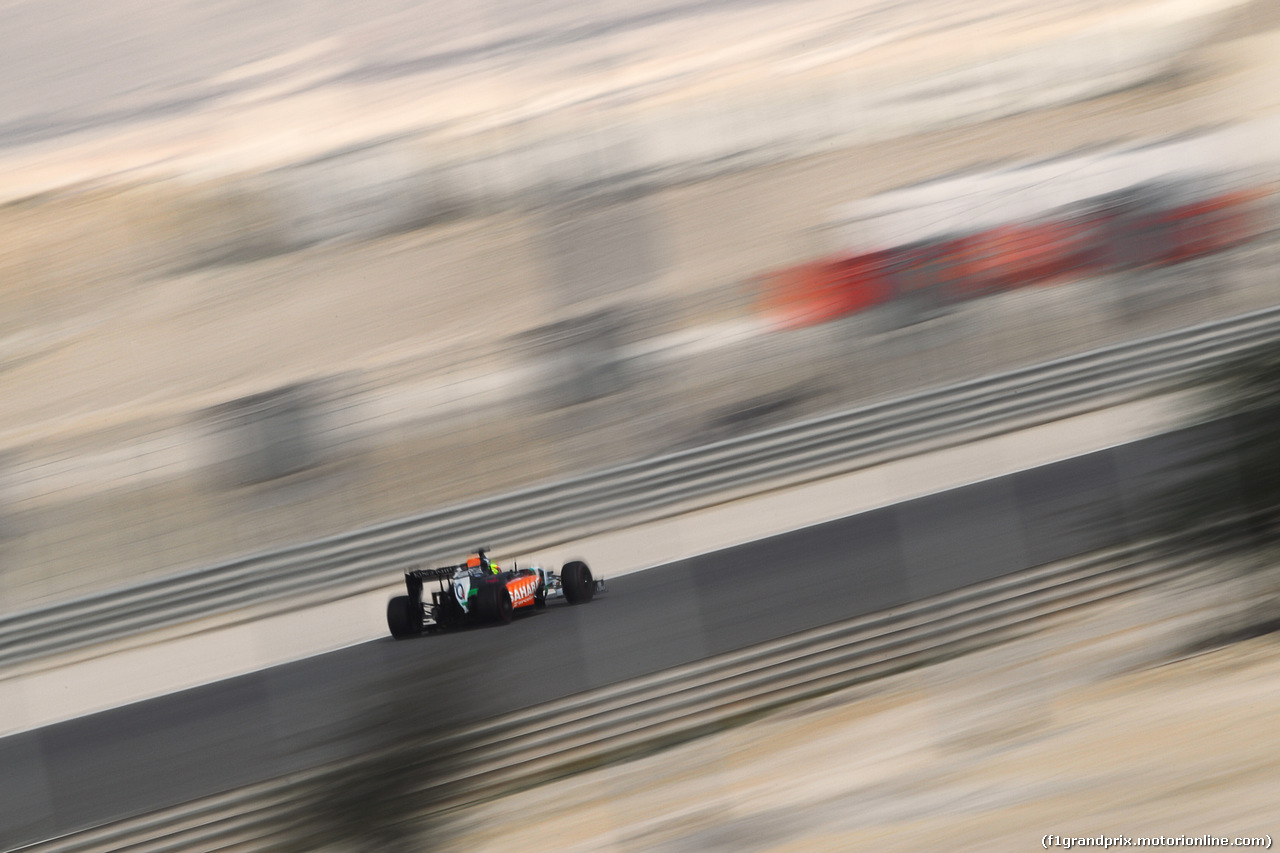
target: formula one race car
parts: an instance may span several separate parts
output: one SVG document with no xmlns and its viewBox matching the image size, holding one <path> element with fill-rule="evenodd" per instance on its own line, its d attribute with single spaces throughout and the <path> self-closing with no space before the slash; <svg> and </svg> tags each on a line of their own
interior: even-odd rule
<svg viewBox="0 0 1280 853">
<path fill-rule="evenodd" d="M 387 619 L 391 635 L 397 639 L 459 628 L 471 621 L 510 623 L 516 610 L 524 608 L 543 609 L 549 600 L 562 598 L 571 605 L 589 602 L 597 594 L 605 591 L 604 580 L 595 580 L 585 562 L 575 561 L 566 563 L 559 574 L 536 565 L 502 570 L 486 556 L 485 549 L 479 549 L 465 564 L 429 569 L 409 570 L 404 574 L 408 595 L 394 597 L 388 602 Z M 423 596 L 424 582 L 439 581 L 439 589 L 431 591 L 429 603 Z"/>
</svg>

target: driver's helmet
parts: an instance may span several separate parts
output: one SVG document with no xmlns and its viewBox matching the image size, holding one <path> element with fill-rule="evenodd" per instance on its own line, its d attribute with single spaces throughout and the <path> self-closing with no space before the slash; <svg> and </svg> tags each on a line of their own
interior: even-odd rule
<svg viewBox="0 0 1280 853">
<path fill-rule="evenodd" d="M 500 574 L 500 569 L 497 563 L 482 555 L 474 555 L 468 559 L 467 564 L 468 571 L 482 574 L 490 574 L 495 575 Z"/>
</svg>

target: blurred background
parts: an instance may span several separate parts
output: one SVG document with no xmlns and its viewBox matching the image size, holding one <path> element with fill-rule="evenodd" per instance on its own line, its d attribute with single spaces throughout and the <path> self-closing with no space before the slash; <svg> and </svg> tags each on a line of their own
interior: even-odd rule
<svg viewBox="0 0 1280 853">
<path fill-rule="evenodd" d="M 0 599 L 9 610 L 430 509 L 883 397 L 1270 305 L 1276 100 L 1268 5 L 1221 0 L 1155 3 L 714 4 L 582 5 L 140 3 L 111 9 L 65 0 L 5 4 L 0 165 L 5 410 L 0 419 L 4 559 Z"/>
<path fill-rule="evenodd" d="M 540 0 L 324 0 L 267 4 L 227 0 L 0 0 L 0 415 L 0 613 L 13 615 L 215 563 L 1009 369 L 1280 305 L 1277 183 L 1280 149 L 1280 4 L 1272 0 L 945 0 L 544 2 Z"/>
</svg>

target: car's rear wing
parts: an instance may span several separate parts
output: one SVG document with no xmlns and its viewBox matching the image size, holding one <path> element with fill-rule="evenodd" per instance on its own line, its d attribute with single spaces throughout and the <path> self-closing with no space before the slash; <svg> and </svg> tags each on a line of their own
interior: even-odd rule
<svg viewBox="0 0 1280 853">
<path fill-rule="evenodd" d="M 452 578 L 457 571 L 469 569 L 465 563 L 457 565 L 426 569 L 412 569 L 405 572 L 407 578 L 411 578 L 419 581 L 438 580 L 448 580 Z"/>
<path fill-rule="evenodd" d="M 424 599 L 423 590 L 424 584 L 431 581 L 440 581 L 440 592 L 436 595 L 445 595 L 448 583 L 459 569 L 465 570 L 469 567 L 465 564 L 431 568 L 409 569 L 405 571 L 405 582 L 411 609 L 420 609 Z"/>
<path fill-rule="evenodd" d="M 460 570 L 466 571 L 473 567 L 469 563 L 426 569 L 418 569 L 406 570 L 406 579 L 419 582 L 431 580 L 449 580 Z M 486 559 L 487 553 L 491 549 L 487 546 L 482 546 L 474 550 L 482 564 Z"/>
</svg>

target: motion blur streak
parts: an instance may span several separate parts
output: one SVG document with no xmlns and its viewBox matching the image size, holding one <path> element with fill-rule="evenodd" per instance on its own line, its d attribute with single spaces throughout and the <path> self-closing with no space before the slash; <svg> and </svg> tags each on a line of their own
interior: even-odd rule
<svg viewBox="0 0 1280 853">
<path fill-rule="evenodd" d="M 184 0 L 0 0 L 0 595 L 0 613 L 58 611 L 69 600 L 526 486 L 756 431 L 813 415 L 1276 306 L 1280 143 L 1280 0 L 918 0 L 889 4 L 860 0 L 613 0 L 592 4 L 527 0 L 273 4 Z M 1224 637 L 1270 625 L 1268 557 L 1280 502 L 1268 395 L 1280 363 L 1265 349 L 1206 376 L 1242 450 L 1179 459 L 1186 482 L 1149 506 L 1125 505 L 1126 535 L 1233 536 L 1257 607 Z M 49 769 L 66 758 L 32 734 L 0 745 L 0 791 L 26 820 L 17 838 L 56 824 L 41 804 L 78 797 Z M 266 694 L 241 683 L 249 700 L 212 692 L 170 708 L 160 729 L 180 745 L 189 718 L 220 745 L 242 737 L 227 720 Z M 928 554 L 930 569 L 1047 552 L 1048 545 L 1014 536 L 1008 548 L 966 538 Z M 177 759 L 150 769 L 130 801 L 94 805 L 103 821 L 183 793 Z M 649 828 L 618 833 L 620 848 L 721 844 L 713 837 Z M 689 660 L 724 640 L 709 610 L 688 606 L 679 623 L 702 639 L 669 659 Z M 585 658 L 607 673 L 639 665 L 590 657 L 578 632 L 537 658 L 551 670 Z M 722 842 L 731 849 L 799 844 L 800 830 L 783 820 Z M 103 756 L 130 741 L 126 714 L 66 750 Z M 399 807 L 384 811 L 363 846 L 403 844 L 414 824 Z M 776 625 L 845 614 L 787 598 L 765 620 Z M 623 654 L 650 634 L 639 616 L 601 629 Z M 1095 835 L 1108 827 L 1049 822 L 1008 845 L 1022 850 L 1050 830 Z M 263 754 L 298 741 L 260 727 L 247 742 Z M 468 687 L 451 696 L 451 715 L 491 707 Z M 887 550 L 875 568 L 894 589 L 909 582 Z M 396 774 L 390 789 L 360 786 L 361 797 L 406 802 Z M 1202 829 L 1257 835 L 1246 814 Z M 387 698 L 396 707 L 434 708 L 431 692 Z M 898 815 L 906 801 L 889 786 L 877 804 Z M 1024 506 L 1012 498 L 997 512 L 1011 529 Z M 442 645 L 472 665 L 465 634 Z M 852 538 L 832 548 L 861 554 L 868 546 Z M 384 687 L 367 686 L 374 717 Z"/>
</svg>

